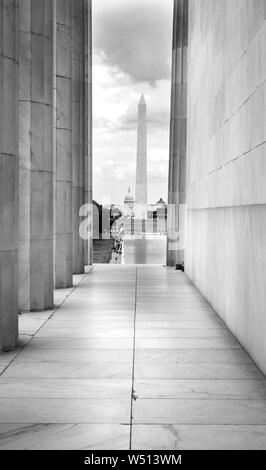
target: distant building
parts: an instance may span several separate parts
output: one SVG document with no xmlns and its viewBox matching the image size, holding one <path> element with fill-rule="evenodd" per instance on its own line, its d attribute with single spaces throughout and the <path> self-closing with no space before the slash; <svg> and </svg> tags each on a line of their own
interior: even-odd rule
<svg viewBox="0 0 266 470">
<path fill-rule="evenodd" d="M 130 191 L 130 187 L 124 199 L 124 203 L 123 214 L 125 217 L 133 217 L 134 215 L 134 198 Z"/>
<path fill-rule="evenodd" d="M 157 217 L 161 219 L 166 219 L 167 217 L 167 204 L 161 197 L 160 200 L 156 203 L 157 209 Z"/>
<path fill-rule="evenodd" d="M 148 218 L 151 219 L 155 219 L 159 218 L 162 219 L 166 219 L 167 217 L 167 205 L 165 201 L 161 198 L 159 198 L 161 199 L 154 204 L 149 204 L 147 208 L 148 208 Z"/>
</svg>

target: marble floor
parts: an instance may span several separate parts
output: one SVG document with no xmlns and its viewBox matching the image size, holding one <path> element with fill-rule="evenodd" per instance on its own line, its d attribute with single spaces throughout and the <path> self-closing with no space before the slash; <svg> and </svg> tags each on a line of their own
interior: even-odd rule
<svg viewBox="0 0 266 470">
<path fill-rule="evenodd" d="M 44 313 L 24 314 L 20 316 L 21 341 L 18 350 L 0 355 L 0 449 L 113 449 L 166 449 L 266 449 L 266 379 L 246 353 L 184 274 L 161 266 L 127 265 L 97 265 L 88 274 L 75 277 L 75 286 L 70 289 L 56 291 L 56 304 L 54 310 Z"/>
<path fill-rule="evenodd" d="M 157 234 L 147 234 L 139 236 L 141 238 L 128 236 L 124 238 L 122 263 L 127 264 L 133 264 L 137 265 L 141 264 L 159 264 L 163 265 L 165 263 L 166 255 L 166 236 Z"/>
</svg>

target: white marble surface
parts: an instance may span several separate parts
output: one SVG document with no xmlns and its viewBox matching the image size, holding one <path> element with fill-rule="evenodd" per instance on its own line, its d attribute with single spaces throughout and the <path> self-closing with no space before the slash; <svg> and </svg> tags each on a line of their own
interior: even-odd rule
<svg viewBox="0 0 266 470">
<path fill-rule="evenodd" d="M 62 328 L 64 327 L 49 328 L 45 326 L 36 334 L 36 338 L 66 338 L 64 339 L 71 338 L 133 338 L 133 323 L 130 328 L 106 328 L 103 323 L 102 327 L 96 328 Z"/>
<path fill-rule="evenodd" d="M 66 378 L 70 377 L 75 378 L 98 378 L 100 379 L 105 378 L 110 380 L 114 378 L 129 379 L 132 375 L 132 366 L 127 363 L 115 363 L 103 362 L 99 363 L 91 362 L 84 362 L 79 363 L 75 362 L 39 362 L 35 361 L 34 363 L 28 362 L 25 363 L 21 362 L 11 364 L 5 372 L 5 377 L 12 377 L 21 378 L 25 377 L 34 378 L 40 378 L 44 377 L 49 378 Z"/>
<path fill-rule="evenodd" d="M 130 429 L 132 430 L 132 448 L 147 449 L 210 448 L 265 448 L 266 408 L 266 379 L 246 353 L 202 299 L 191 310 L 186 308 L 190 295 L 194 302 L 200 295 L 185 276 L 168 269 L 130 266 L 125 271 L 123 266 L 108 266 L 94 268 L 93 273 L 81 277 L 76 288 L 64 291 L 65 299 L 35 337 L 23 335 L 23 349 L 8 355 L 4 361 L 0 361 L 0 449 L 129 449 Z M 164 286 L 161 299 L 157 291 L 158 300 L 165 308 L 165 314 L 150 311 L 144 296 L 149 297 L 153 280 Z M 198 338 L 166 338 L 165 331 L 189 333 L 198 331 Z M 152 337 L 137 338 L 133 349 L 135 300 L 136 304 L 136 332 L 152 332 Z M 32 331 L 42 318 L 41 314 L 35 322 L 29 319 L 27 327 Z M 132 385 L 135 392 L 132 423 L 130 418 Z M 104 290 L 108 300 L 107 305 L 97 300 Z M 168 302 L 164 304 L 166 288 L 169 295 Z M 207 332 L 208 338 L 200 338 L 202 331 Z M 125 300 L 127 294 L 136 291 L 136 298 L 131 295 Z M 133 356 L 135 360 L 134 375 L 132 382 Z M 97 302 L 91 304 L 89 292 Z M 222 332 L 223 338 L 216 337 L 217 332 Z M 124 306 L 119 304 L 120 294 Z M 1 376 L 1 367 L 6 368 Z"/>
<path fill-rule="evenodd" d="M 22 403 L 18 398 L 0 398 L 0 423 L 73 423 L 88 423 L 96 424 L 100 423 L 107 424 L 112 423 L 129 424 L 130 418 L 130 397 L 109 400 L 110 399 L 82 399 L 74 398 L 68 399 L 62 398 L 58 399 L 50 398 L 46 399 L 33 397 L 35 398 L 24 398 Z"/>
<path fill-rule="evenodd" d="M 10 351 L 2 352 L 0 352 L 0 363 L 3 364 L 9 364 L 20 352 L 21 347 L 17 347 L 17 348 Z"/>
<path fill-rule="evenodd" d="M 261 424 L 266 425 L 266 399 L 258 400 L 254 399 L 248 400 L 217 399 L 146 399 L 134 401 L 134 424 L 140 423 L 175 424 L 232 424 Z"/>
<path fill-rule="evenodd" d="M 170 120 L 169 153 L 168 203 L 167 240 L 167 266 L 173 266 L 184 263 L 184 257 L 186 222 L 186 217 L 182 214 L 187 201 L 187 184 L 186 180 L 187 164 L 187 89 L 188 75 L 187 71 L 188 57 L 188 39 L 190 28 L 188 23 L 189 9 L 189 0 L 180 0 L 173 2 L 173 27 L 172 60 L 171 97 Z"/>
<path fill-rule="evenodd" d="M 147 236 L 140 239 L 133 239 L 125 237 L 123 245 L 123 262 L 126 264 L 153 264 L 157 263 L 162 265 L 165 264 L 166 254 L 166 240 L 165 236 Z"/>
<path fill-rule="evenodd" d="M 265 450 L 266 432 L 266 425 L 218 425 L 168 425 L 142 425 L 134 426 L 133 430 L 132 449 L 137 450 L 145 449 L 154 450 L 158 449 L 165 450 L 260 450 Z"/>
<path fill-rule="evenodd" d="M 18 266 L 17 245 L 18 193 L 18 153 L 17 138 L 18 128 L 17 113 L 18 109 L 16 84 L 17 70 L 16 45 L 17 40 L 16 31 L 16 0 L 11 0 L 7 2 L 1 1 L 0 8 L 0 33 L 1 37 L 0 60 L 1 77 L 0 82 L 0 185 L 1 189 L 0 206 L 0 221 L 1 225 L 0 236 L 0 330 L 0 351 L 6 348 L 11 349 L 16 345 L 18 329 L 17 312 L 17 288 L 18 282 L 17 277 Z"/>
<path fill-rule="evenodd" d="M 184 330 L 191 329 L 195 331 L 201 330 L 205 332 L 206 330 L 211 329 L 220 329 L 224 328 L 221 322 L 219 324 L 218 320 L 210 319 L 209 321 L 203 320 L 194 321 L 182 320 L 172 318 L 171 320 L 167 321 L 167 319 L 161 320 L 156 320 L 152 315 L 152 321 L 146 321 L 139 318 L 137 319 L 136 326 L 137 331 L 140 329 L 148 329 L 152 328 L 152 330 L 159 329 L 159 331 L 169 329 L 179 330 L 183 331 Z"/>
<path fill-rule="evenodd" d="M 80 0 L 71 3 L 72 11 L 72 153 L 73 157 L 72 176 L 72 217 L 73 239 L 73 273 L 83 273 L 85 261 L 84 255 L 85 241 L 79 236 L 79 226 L 83 219 L 79 215 L 80 207 L 85 203 L 84 183 L 85 185 L 84 174 L 85 167 L 84 150 L 84 76 L 85 71 L 84 62 L 84 44 L 85 32 L 84 9 L 84 2 Z"/>
<path fill-rule="evenodd" d="M 61 364 L 68 363 L 89 363 L 89 362 L 101 364 L 102 363 L 109 363 L 111 368 L 111 363 L 125 363 L 130 366 L 132 359 L 132 349 L 81 349 L 40 349 L 31 344 L 27 348 L 23 350 L 16 360 L 16 364 L 25 362 L 52 363 L 56 362 Z M 0 358 L 2 361 L 2 355 Z"/>
<path fill-rule="evenodd" d="M 152 365 L 157 364 L 161 365 L 165 363 L 170 363 L 207 364 L 254 364 L 251 359 L 243 349 L 232 349 L 227 349 L 137 349 L 135 352 L 135 362 L 143 365 L 148 364 Z"/>
<path fill-rule="evenodd" d="M 50 310 L 48 311 L 42 312 L 26 313 L 22 313 L 19 317 L 19 330 L 20 334 L 24 334 L 33 335 L 39 330 L 52 314 L 53 314 L 54 310 Z"/>
<path fill-rule="evenodd" d="M 52 42 L 53 24 L 53 2 L 48 0 L 40 15 L 40 4 L 31 0 L 27 2 L 20 2 L 18 13 L 18 42 L 19 66 L 18 87 L 19 109 L 19 217 L 18 221 L 19 229 L 19 309 L 23 311 L 42 310 L 53 307 L 53 162 L 53 143 L 52 139 L 53 119 L 53 82 L 52 78 L 53 60 L 53 46 Z"/>
<path fill-rule="evenodd" d="M 212 338 L 152 338 L 136 338 L 136 344 L 137 348 L 142 349 L 152 349 L 156 348 L 161 349 L 224 349 L 228 348 L 236 349 L 240 347 L 238 343 L 233 339 L 229 335 L 226 339 Z"/>
<path fill-rule="evenodd" d="M 133 403 L 132 449 L 246 449 L 266 448 L 265 432 L 266 416 L 266 399 L 265 378 L 248 355 L 221 322 L 185 276 L 170 270 L 157 270 L 138 268 L 135 365 L 134 372 L 134 388 L 137 398 Z M 154 295 L 153 290 L 157 285 L 158 289 Z"/>
<path fill-rule="evenodd" d="M 266 274 L 265 228 L 266 208 L 265 164 L 266 136 L 265 100 L 266 94 L 266 20 L 264 0 L 200 1 L 190 0 L 189 15 L 190 28 L 189 37 L 188 80 L 188 169 L 187 176 L 188 198 L 187 237 L 185 262 L 186 272 L 212 305 L 260 367 L 266 372 L 266 344 L 265 340 L 266 322 L 265 310 Z"/>
<path fill-rule="evenodd" d="M 135 378 L 142 378 L 166 379 L 177 378 L 185 378 L 189 379 L 193 378 L 208 379 L 240 379 L 238 380 L 247 379 L 264 379 L 263 374 L 252 364 L 219 364 L 218 368 L 216 364 L 194 364 L 186 363 L 182 364 L 170 363 L 162 363 L 164 364 L 157 363 L 153 364 L 149 363 L 145 364 L 140 363 L 136 363 L 135 368 Z"/>
<path fill-rule="evenodd" d="M 87 378 L 81 379 L 69 374 L 66 378 L 60 378 L 60 374 L 56 374 L 54 378 L 47 378 L 48 374 L 44 372 L 40 377 L 35 380 L 32 373 L 28 379 L 26 373 L 18 382 L 17 377 L 11 374 L 12 379 L 7 375 L 1 379 L 0 398 L 54 398 L 59 399 L 63 398 L 88 399 L 112 399 L 129 398 L 131 391 L 131 376 L 125 379 L 121 378 L 123 374 L 119 375 L 119 379 L 114 379 L 111 374 L 102 379 L 95 374 L 93 379 Z"/>
<path fill-rule="evenodd" d="M 207 329 L 200 328 L 196 329 L 197 328 L 174 328 L 174 326 L 171 328 L 164 328 L 156 329 L 152 327 L 154 325 L 150 325 L 150 328 L 143 329 L 139 327 L 136 331 L 136 337 L 139 338 L 218 338 L 223 339 L 228 337 L 228 331 L 221 329 L 217 328 Z"/>
<path fill-rule="evenodd" d="M 65 0 L 65 2 L 56 2 L 56 42 L 54 45 L 56 57 L 56 66 L 54 72 L 55 91 L 56 97 L 56 116 L 54 120 L 55 134 L 55 286 L 58 288 L 64 288 L 72 286 L 73 262 L 72 210 L 73 157 L 78 157 L 73 153 L 72 140 L 72 9 L 70 0 Z"/>
<path fill-rule="evenodd" d="M 33 348 L 44 349 L 72 349 L 80 350 L 85 349 L 91 350 L 100 349 L 113 349 L 120 350 L 129 349 L 131 350 L 133 346 L 133 338 L 92 338 L 61 338 L 63 337 L 55 338 L 40 337 L 36 338 L 33 338 L 30 346 Z"/>
<path fill-rule="evenodd" d="M 105 424 L 25 424 L 0 424 L 0 431 L 1 435 L 0 446 L 0 450 L 115 450 L 125 450 L 129 448 L 129 425 Z"/>
<path fill-rule="evenodd" d="M 186 378 L 186 374 L 182 374 L 182 379 L 175 379 L 171 378 L 166 380 L 158 379 L 140 379 L 136 378 L 135 385 L 139 398 L 158 398 L 207 399 L 245 399 L 249 400 L 256 399 L 260 399 L 265 400 L 266 394 L 266 380 L 254 380 L 250 377 L 244 378 L 232 374 L 232 379 L 224 379 L 216 376 L 214 379 L 192 379 Z"/>
</svg>

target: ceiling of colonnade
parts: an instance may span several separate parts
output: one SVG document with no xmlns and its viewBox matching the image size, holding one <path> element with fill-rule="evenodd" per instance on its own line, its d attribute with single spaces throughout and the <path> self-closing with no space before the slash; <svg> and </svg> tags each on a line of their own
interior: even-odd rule
<svg viewBox="0 0 266 470">
<path fill-rule="evenodd" d="M 166 198 L 168 169 L 171 52 L 172 36 L 172 16 L 173 4 L 172 0 L 93 0 L 93 102 L 94 124 L 94 198 L 101 203 L 109 202 L 121 203 L 130 185 L 134 193 L 136 153 L 137 103 L 142 92 L 145 96 L 148 109 L 148 192 L 149 202 L 155 202 L 161 197 Z"/>
</svg>

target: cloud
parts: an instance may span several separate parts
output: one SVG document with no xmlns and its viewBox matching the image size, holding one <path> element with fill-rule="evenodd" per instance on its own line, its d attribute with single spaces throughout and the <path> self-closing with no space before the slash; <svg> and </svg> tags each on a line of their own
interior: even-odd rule
<svg viewBox="0 0 266 470">
<path fill-rule="evenodd" d="M 126 74 L 134 82 L 145 82 L 154 87 L 158 80 L 169 79 L 170 73 L 171 45 L 171 28 L 172 4 L 172 0 L 96 0 L 93 4 L 94 15 L 93 26 L 93 47 L 100 54 L 106 64 L 114 68 L 114 73 L 119 81 L 119 70 Z"/>
<path fill-rule="evenodd" d="M 150 203 L 157 201 L 161 196 L 165 199 L 167 195 L 168 162 L 169 158 L 170 83 L 169 64 L 171 52 L 172 8 L 172 0 L 93 0 L 93 116 L 94 198 L 99 202 L 108 201 L 118 203 L 122 201 L 130 186 L 133 193 L 135 188 L 137 136 L 137 113 L 138 103 L 141 93 L 145 95 L 147 106 L 148 128 L 148 195 Z"/>
</svg>

